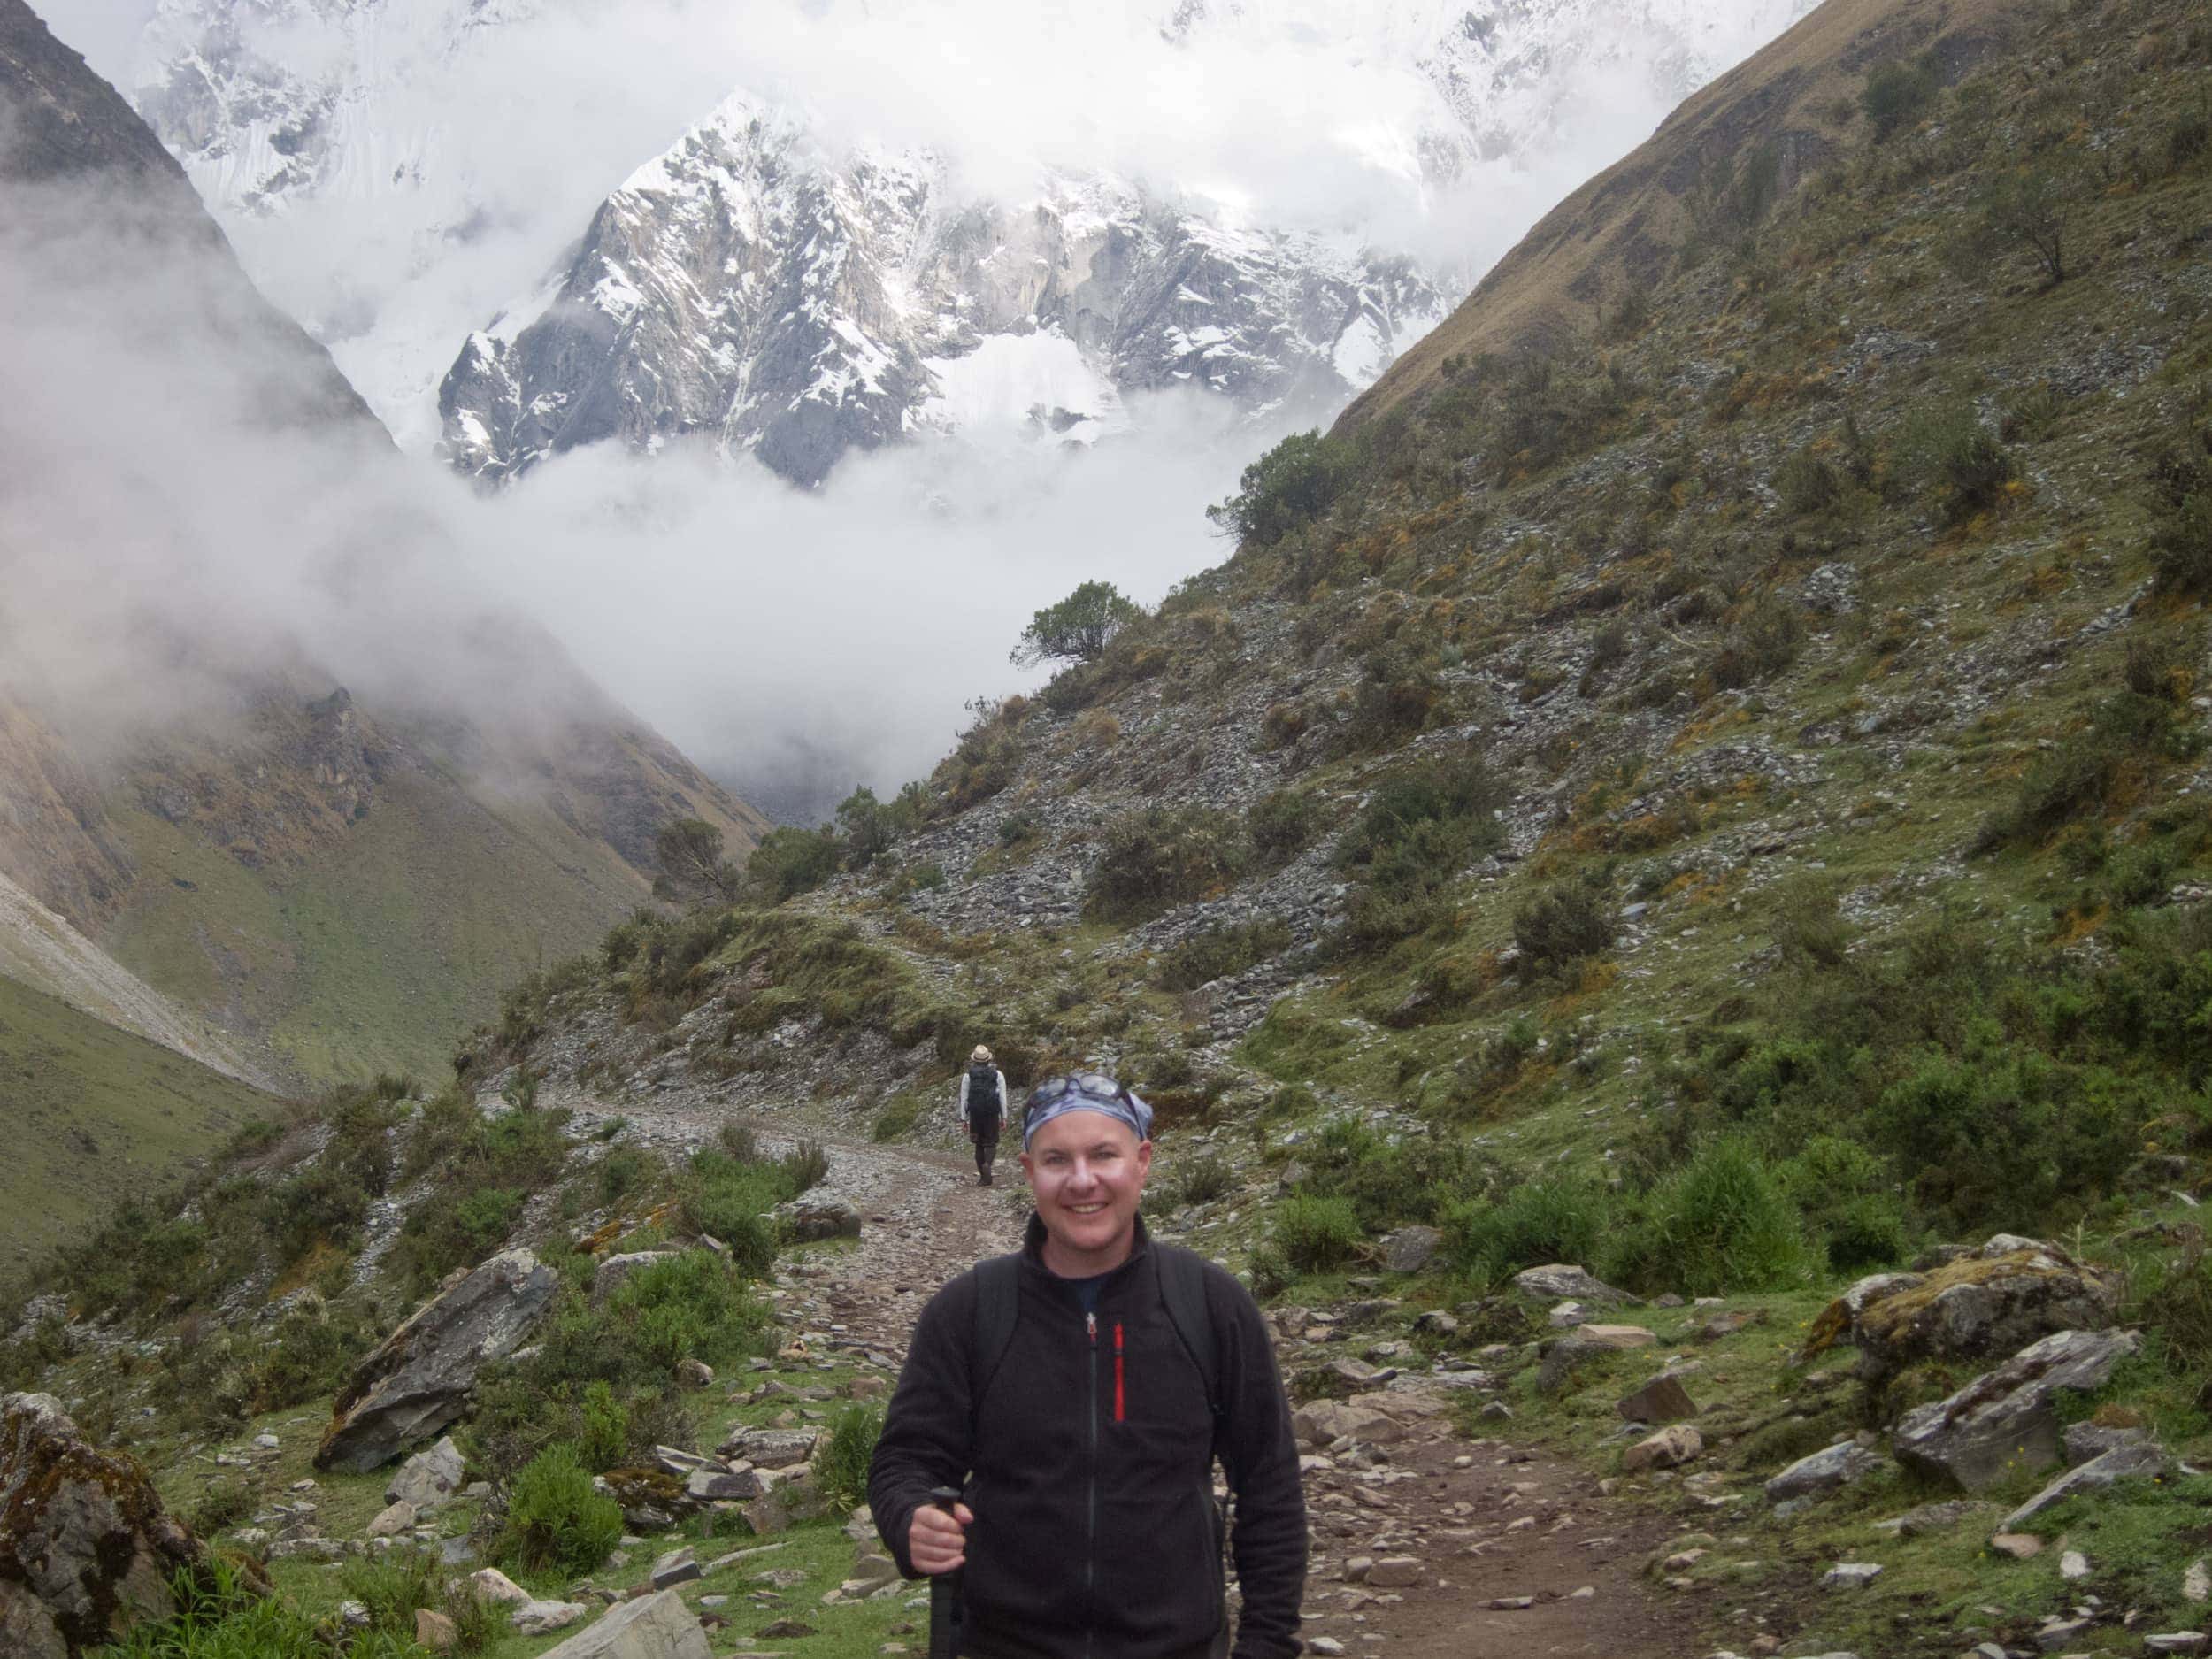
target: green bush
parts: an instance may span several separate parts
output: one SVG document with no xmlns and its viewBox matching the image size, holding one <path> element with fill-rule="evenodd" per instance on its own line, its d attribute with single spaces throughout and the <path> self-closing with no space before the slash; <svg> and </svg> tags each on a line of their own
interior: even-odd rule
<svg viewBox="0 0 2212 1659">
<path fill-rule="evenodd" d="M 791 1195 L 795 1196 L 811 1189 L 827 1177 L 830 1158 L 824 1142 L 803 1136 L 795 1143 L 792 1150 L 778 1162 Z"/>
<path fill-rule="evenodd" d="M 1156 970 L 1156 983 L 1168 991 L 1187 991 L 1241 972 L 1290 948 L 1293 937 L 1287 923 L 1270 918 L 1237 925 L 1218 925 L 1190 937 L 1162 956 Z"/>
<path fill-rule="evenodd" d="M 1446 1212 L 1443 1228 L 1446 1250 L 1455 1267 L 1479 1281 L 1492 1284 L 1523 1268 L 1552 1263 L 1586 1263 L 1597 1259 L 1606 1225 L 1606 1202 L 1596 1187 L 1570 1179 L 1555 1178 L 1517 1183 L 1499 1201 L 1474 1200 L 1455 1203 Z"/>
<path fill-rule="evenodd" d="M 1970 402 L 1935 407 L 1909 419 L 1902 437 L 1902 458 L 1909 473 L 1936 495 L 1946 524 L 1956 526 L 2001 503 L 2007 486 L 2018 475 L 2016 461 L 2001 439 L 1986 426 Z"/>
<path fill-rule="evenodd" d="M 1273 543 L 1291 530 L 1312 521 L 1329 508 L 1356 477 L 1363 457 L 1356 440 L 1341 441 L 1314 431 L 1289 435 L 1243 470 L 1237 494 L 1207 510 L 1207 517 L 1220 530 L 1256 547 Z"/>
<path fill-rule="evenodd" d="M 2207 428 L 2185 444 L 2166 450 L 2154 465 L 2150 555 L 2159 590 L 2170 594 L 2196 596 L 2212 593 L 2212 428 Z"/>
<path fill-rule="evenodd" d="M 1842 481 L 1836 470 L 1826 460 L 1806 449 L 1793 453 L 1776 472 L 1775 487 L 1785 511 L 1797 517 L 1825 511 L 1841 498 Z"/>
<path fill-rule="evenodd" d="M 591 1475 L 579 1461 L 572 1447 L 557 1443 L 544 1449 L 516 1475 L 508 1495 L 504 1524 L 495 1551 L 501 1560 L 526 1573 L 558 1573 L 573 1578 L 595 1571 L 615 1547 L 623 1533 L 623 1511 L 614 1498 L 595 1490 Z"/>
<path fill-rule="evenodd" d="M 1639 1201 L 1608 1240 L 1604 1277 L 1632 1290 L 1654 1294 L 1670 1292 L 1691 1297 L 1735 1292 L 1778 1291 L 1804 1284 L 1814 1266 L 1801 1230 L 1798 1215 L 1774 1173 L 1747 1142 L 1732 1137 L 1708 1144 L 1681 1170 Z"/>
<path fill-rule="evenodd" d="M 1471 863 L 1502 842 L 1503 832 L 1495 813 L 1508 798 L 1507 790 L 1479 759 L 1426 763 L 1399 773 L 1378 786 L 1339 845 L 1339 867 L 1363 879 L 1366 890 L 1355 899 L 1348 931 L 1355 946 L 1379 945 L 1421 931 L 1438 918 L 1445 892 Z"/>
<path fill-rule="evenodd" d="M 749 1273 L 763 1274 L 772 1265 L 777 1245 L 776 1230 L 768 1212 L 796 1194 L 795 1168 L 781 1163 L 741 1163 L 710 1149 L 701 1148 L 677 1185 L 679 1213 L 687 1227 L 727 1244 L 736 1264 Z"/>
<path fill-rule="evenodd" d="M 1870 71 L 1860 98 L 1860 108 L 1869 123 L 1875 142 L 1881 142 L 1903 127 L 1917 123 L 1932 110 L 1941 85 L 1939 63 L 1932 55 L 1924 54 L 1909 63 L 1892 62 L 1880 65 Z"/>
<path fill-rule="evenodd" d="M 1555 884 L 1516 910 L 1513 919 L 1514 940 L 1530 974 L 1559 973 L 1609 948 L 1617 930 L 1617 918 L 1608 890 L 1590 880 Z"/>
<path fill-rule="evenodd" d="M 204 1568 L 181 1570 L 168 1585 L 177 1615 L 165 1622 L 140 1624 L 121 1641 L 89 1651 L 94 1659 L 329 1659 L 334 1649 L 319 1621 L 287 1597 L 265 1595 L 248 1583 L 242 1571 L 216 1555 Z M 346 1659 L 421 1659 L 411 1638 L 373 1629 L 357 1635 L 346 1648 Z"/>
<path fill-rule="evenodd" d="M 1851 929 L 1841 915 L 1835 890 L 1815 878 L 1801 877 L 1785 885 L 1778 895 L 1770 932 L 1785 964 L 1809 963 L 1823 967 L 1833 967 L 1842 960 L 1850 943 Z"/>
<path fill-rule="evenodd" d="M 1225 826 L 1218 815 L 1202 808 L 1155 808 L 1114 819 L 1105 829 L 1101 853 L 1087 879 L 1087 903 L 1092 912 L 1107 920 L 1133 921 L 1196 899 L 1234 879 L 1244 861 L 1241 840 Z"/>
<path fill-rule="evenodd" d="M 1108 582 L 1094 580 L 1082 583 L 1061 602 L 1036 611 L 1010 657 L 1017 666 L 1033 666 L 1049 661 L 1085 664 L 1096 660 L 1119 633 L 1145 616 L 1143 610 Z"/>
<path fill-rule="evenodd" d="M 1816 1136 L 1776 1171 L 1784 1189 L 1801 1211 L 1808 1235 L 1823 1252 L 1828 1268 L 1838 1272 L 1853 1272 L 1893 1263 L 1905 1256 L 1909 1241 L 1904 1214 L 1884 1163 L 1863 1145 L 1835 1135 Z"/>
<path fill-rule="evenodd" d="M 756 846 L 745 864 L 743 881 L 746 893 L 756 902 L 772 906 L 818 887 L 837 873 L 842 862 L 842 849 L 835 833 L 826 828 L 813 830 L 783 826 L 771 830 Z"/>
<path fill-rule="evenodd" d="M 1258 801 L 1247 813 L 1246 828 L 1256 864 L 1266 870 L 1287 864 L 1310 844 L 1318 832 L 1318 816 L 1312 797 L 1301 791 L 1278 790 Z"/>
<path fill-rule="evenodd" d="M 2087 728 L 2071 734 L 2032 763 L 2011 803 L 1991 815 L 1978 832 L 1974 850 L 1986 853 L 2008 844 L 2038 842 L 2075 819 L 2105 810 L 2131 762 L 2174 751 L 2177 735 L 2173 710 L 2164 700 L 2123 690 L 2109 696 L 2093 711 Z"/>
<path fill-rule="evenodd" d="M 1177 1201 L 1183 1205 L 1197 1204 L 1220 1198 L 1234 1189 L 1235 1179 L 1234 1171 L 1227 1162 L 1217 1155 L 1208 1154 L 1189 1160 L 1184 1164 L 1175 1187 Z"/>
<path fill-rule="evenodd" d="M 1292 1271 L 1302 1273 L 1325 1272 L 1355 1259 L 1362 1246 L 1363 1235 L 1351 1202 L 1346 1198 L 1292 1195 L 1278 1205 L 1272 1223 L 1271 1240 Z"/>
<path fill-rule="evenodd" d="M 342 1596 L 360 1602 L 367 1613 L 370 1631 L 386 1633 L 412 1642 L 417 1609 L 442 1609 L 445 1600 L 443 1577 L 437 1556 L 428 1550 L 409 1548 L 393 1550 L 383 1555 L 347 1561 L 340 1569 L 339 1584 Z"/>
<path fill-rule="evenodd" d="M 587 1469 L 597 1474 L 621 1465 L 626 1459 L 632 1441 L 631 1412 L 603 1378 L 588 1384 L 580 1403 L 580 1431 L 573 1443 L 578 1461 Z"/>
<path fill-rule="evenodd" d="M 1759 683 L 1786 668 L 1796 659 L 1804 637 L 1804 626 L 1799 611 L 1768 594 L 1763 594 L 1741 610 L 1732 623 L 1708 668 L 1707 676 L 1717 688 L 1739 689 Z"/>
<path fill-rule="evenodd" d="M 885 1420 L 882 1409 L 855 1403 L 840 1408 L 831 1418 L 823 1447 L 815 1462 L 816 1477 L 821 1492 L 834 1512 L 846 1513 L 865 1501 L 870 1465 Z"/>
</svg>

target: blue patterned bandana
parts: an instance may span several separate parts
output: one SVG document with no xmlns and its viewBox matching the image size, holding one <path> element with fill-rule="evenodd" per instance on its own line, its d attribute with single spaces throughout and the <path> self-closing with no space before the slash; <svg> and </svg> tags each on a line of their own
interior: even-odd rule
<svg viewBox="0 0 2212 1659">
<path fill-rule="evenodd" d="M 1141 1141 L 1149 1140 L 1153 1114 L 1151 1107 L 1115 1079 L 1099 1073 L 1057 1076 L 1039 1085 L 1028 1097 L 1025 1110 L 1023 1144 L 1025 1151 L 1038 1130 L 1055 1118 L 1072 1110 L 1087 1110 L 1102 1113 L 1129 1126 Z"/>
</svg>

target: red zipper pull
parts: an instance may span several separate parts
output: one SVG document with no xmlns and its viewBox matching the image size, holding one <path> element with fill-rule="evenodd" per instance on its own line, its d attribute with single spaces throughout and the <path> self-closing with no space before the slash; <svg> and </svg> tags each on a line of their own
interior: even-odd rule
<svg viewBox="0 0 2212 1659">
<path fill-rule="evenodd" d="M 1115 1373 L 1114 1394 L 1114 1421 L 1119 1423 L 1125 1421 L 1125 1395 L 1124 1336 L 1122 1325 L 1118 1321 L 1114 1327 L 1114 1361 Z"/>
</svg>

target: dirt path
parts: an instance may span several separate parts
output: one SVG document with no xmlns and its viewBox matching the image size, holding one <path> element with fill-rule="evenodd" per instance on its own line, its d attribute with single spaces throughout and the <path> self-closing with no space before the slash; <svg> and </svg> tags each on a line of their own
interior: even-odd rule
<svg viewBox="0 0 2212 1659">
<path fill-rule="evenodd" d="M 1451 1389 L 1425 1371 L 1402 1377 L 1367 1397 L 1397 1425 L 1391 1443 L 1307 1448 L 1307 1494 L 1314 1541 L 1303 1630 L 1313 1652 L 1406 1659 L 1483 1659 L 1483 1655 L 1608 1655 L 1609 1659 L 1683 1659 L 1701 1652 L 1693 1610 L 1655 1591 L 1641 1568 L 1675 1526 L 1613 1504 L 1599 1494 L 1595 1476 L 1498 1440 L 1465 1440 L 1452 1429 Z M 791 1263 L 778 1271 L 786 1320 L 828 1329 L 896 1360 L 902 1358 L 918 1312 L 937 1286 L 982 1256 L 1013 1248 L 1025 1209 L 1018 1171 L 1002 1156 L 1000 1171 L 1013 1184 L 979 1189 L 971 1164 L 958 1155 L 820 1135 L 831 1154 L 825 1189 L 854 1203 L 864 1219 L 856 1251 Z M 696 1144 L 726 1119 L 673 1103 L 624 1108 L 639 1137 L 665 1144 Z M 1286 1371 L 1347 1350 L 1290 1335 L 1279 1346 Z M 1405 1583 L 1356 1582 L 1359 1558 L 1414 1563 L 1377 1575 Z M 790 1140 L 788 1125 L 748 1119 L 770 1144 Z M 579 1102 L 578 1116 L 588 1120 L 601 1110 Z"/>
</svg>

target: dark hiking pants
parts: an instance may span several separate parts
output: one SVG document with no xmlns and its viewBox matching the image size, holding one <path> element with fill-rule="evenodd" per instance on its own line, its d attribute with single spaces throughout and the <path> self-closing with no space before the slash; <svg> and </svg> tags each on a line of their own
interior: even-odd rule
<svg viewBox="0 0 2212 1659">
<path fill-rule="evenodd" d="M 973 1146 L 976 1165 L 979 1175 L 989 1175 L 998 1148 L 999 1125 L 994 1122 L 987 1125 L 979 1123 L 974 1126 Z"/>
</svg>

